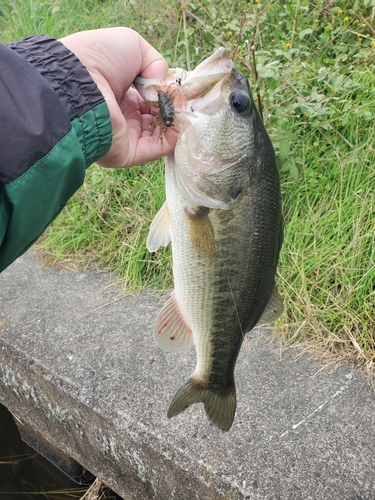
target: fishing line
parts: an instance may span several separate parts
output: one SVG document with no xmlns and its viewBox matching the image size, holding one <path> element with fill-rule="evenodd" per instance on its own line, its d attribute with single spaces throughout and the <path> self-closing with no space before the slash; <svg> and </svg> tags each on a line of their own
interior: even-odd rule
<svg viewBox="0 0 375 500">
<path fill-rule="evenodd" d="M 244 337 L 244 335 L 237 307 L 236 305 L 234 296 L 229 276 L 228 270 L 226 266 L 221 247 L 219 240 L 217 243 L 219 247 L 220 252 L 226 275 L 229 286 L 230 291 L 236 314 L 242 337 Z"/>
</svg>

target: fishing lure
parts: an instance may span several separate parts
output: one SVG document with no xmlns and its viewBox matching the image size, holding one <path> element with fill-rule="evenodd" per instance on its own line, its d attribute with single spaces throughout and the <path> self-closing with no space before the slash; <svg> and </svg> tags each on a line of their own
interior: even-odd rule
<svg viewBox="0 0 375 500">
<path fill-rule="evenodd" d="M 160 119 L 165 127 L 169 127 L 173 126 L 173 122 L 175 118 L 175 112 L 173 102 L 173 97 L 174 92 L 173 91 L 170 97 L 166 92 L 160 90 L 157 92 L 158 96 L 158 108 L 159 106 Z"/>
</svg>

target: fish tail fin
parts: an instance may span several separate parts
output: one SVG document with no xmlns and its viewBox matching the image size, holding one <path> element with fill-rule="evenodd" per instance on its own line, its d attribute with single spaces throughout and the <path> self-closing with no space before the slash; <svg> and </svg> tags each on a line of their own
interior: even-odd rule
<svg viewBox="0 0 375 500">
<path fill-rule="evenodd" d="M 210 421 L 219 428 L 224 431 L 229 431 L 232 425 L 236 408 L 236 393 L 234 384 L 224 392 L 218 392 L 194 382 L 191 376 L 178 391 L 175 396 L 169 408 L 167 415 L 170 418 L 181 413 L 187 408 L 193 404 L 201 402 L 204 404 L 205 411 Z"/>
</svg>

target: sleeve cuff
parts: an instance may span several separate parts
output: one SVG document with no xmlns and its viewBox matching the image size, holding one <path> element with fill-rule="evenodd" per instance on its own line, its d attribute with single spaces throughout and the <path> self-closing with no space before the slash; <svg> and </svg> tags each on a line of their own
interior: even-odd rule
<svg viewBox="0 0 375 500">
<path fill-rule="evenodd" d="M 43 35 L 37 35 L 9 44 L 10 48 L 15 51 L 36 68 L 53 89 L 66 109 L 75 132 L 81 144 L 87 166 L 106 154 L 110 148 L 112 141 L 112 127 L 108 107 L 102 94 L 86 69 L 77 57 L 59 41 Z"/>
</svg>

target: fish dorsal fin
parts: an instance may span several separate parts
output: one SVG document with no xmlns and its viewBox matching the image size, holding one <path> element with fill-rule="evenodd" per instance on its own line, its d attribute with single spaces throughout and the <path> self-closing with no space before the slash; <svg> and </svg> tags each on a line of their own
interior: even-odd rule
<svg viewBox="0 0 375 500">
<path fill-rule="evenodd" d="M 176 300 L 174 291 L 158 314 L 154 335 L 154 339 L 157 345 L 166 351 L 171 351 L 175 352 L 187 350 L 192 345 L 193 341 L 192 332 L 183 319 Z"/>
<path fill-rule="evenodd" d="M 164 203 L 156 215 L 151 224 L 146 244 L 147 248 L 151 253 L 157 251 L 160 246 L 166 247 L 171 240 L 171 224 L 169 211 L 166 201 Z"/>
<path fill-rule="evenodd" d="M 272 293 L 268 303 L 260 319 L 256 325 L 258 327 L 263 324 L 272 323 L 277 320 L 283 311 L 283 301 L 277 290 L 275 285 Z"/>
</svg>

